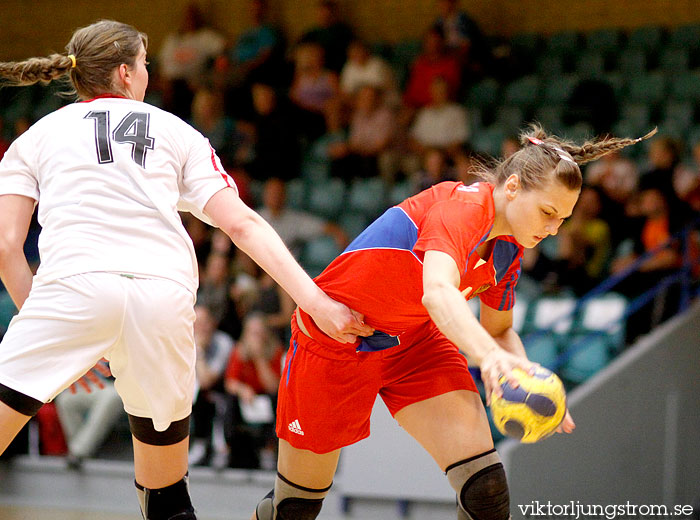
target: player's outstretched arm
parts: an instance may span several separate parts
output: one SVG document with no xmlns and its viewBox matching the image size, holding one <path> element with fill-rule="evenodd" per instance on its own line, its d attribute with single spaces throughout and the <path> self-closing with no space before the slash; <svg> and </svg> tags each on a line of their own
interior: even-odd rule
<svg viewBox="0 0 700 520">
<path fill-rule="evenodd" d="M 0 278 L 18 309 L 22 306 L 29 294 L 31 288 L 33 276 L 23 251 L 23 246 L 26 239 L 34 208 L 35 201 L 31 198 L 19 195 L 0 195 L 0 244 Z"/>
<path fill-rule="evenodd" d="M 332 338 L 343 343 L 356 341 L 357 335 L 372 335 L 372 329 L 363 323 L 344 305 L 329 298 L 311 279 L 296 261 L 272 227 L 254 211 L 245 205 L 233 189 L 223 189 L 215 194 L 208 202 L 204 209 L 205 213 L 230 237 L 232 241 L 265 270 L 294 300 L 303 309 L 310 314 L 321 330 Z"/>
<path fill-rule="evenodd" d="M 507 375 L 512 386 L 518 387 L 517 379 L 511 374 L 513 368 L 518 367 L 529 372 L 535 365 L 524 358 L 505 351 L 482 326 L 471 311 L 465 299 L 459 290 L 460 276 L 458 266 L 449 254 L 439 251 L 426 251 L 423 266 L 423 287 L 424 293 L 422 301 L 437 328 L 480 368 L 485 387 L 487 399 L 494 391 L 498 396 L 501 392 L 498 382 L 500 375 Z"/>
</svg>

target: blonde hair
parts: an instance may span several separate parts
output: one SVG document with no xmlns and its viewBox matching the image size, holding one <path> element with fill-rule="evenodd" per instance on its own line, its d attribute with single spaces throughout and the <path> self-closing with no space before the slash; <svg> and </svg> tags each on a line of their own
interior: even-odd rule
<svg viewBox="0 0 700 520">
<path fill-rule="evenodd" d="M 542 187 L 554 179 L 572 190 L 579 190 L 582 184 L 582 176 L 579 165 L 592 161 L 612 152 L 637 143 L 653 136 L 657 132 L 656 128 L 644 136 L 636 139 L 607 136 L 597 139 L 587 141 L 580 145 L 547 133 L 538 123 L 532 123 L 519 137 L 522 148 L 507 158 L 494 164 L 490 167 L 481 165 L 478 172 L 480 177 L 497 185 L 504 183 L 513 174 L 518 175 L 522 187 L 526 190 Z"/>
<path fill-rule="evenodd" d="M 4 83 L 15 86 L 32 85 L 39 82 L 47 83 L 56 80 L 63 80 L 69 82 L 72 88 L 64 94 L 76 95 L 82 99 L 89 99 L 100 95 L 119 92 L 119 88 L 113 85 L 113 70 L 123 63 L 133 68 L 142 44 L 145 49 L 149 45 L 147 36 L 130 25 L 110 20 L 102 20 L 88 26 L 75 30 L 66 48 L 67 54 L 52 54 L 47 57 L 37 57 L 18 62 L 8 62 L 0 63 L 0 78 L 4 78 Z"/>
</svg>

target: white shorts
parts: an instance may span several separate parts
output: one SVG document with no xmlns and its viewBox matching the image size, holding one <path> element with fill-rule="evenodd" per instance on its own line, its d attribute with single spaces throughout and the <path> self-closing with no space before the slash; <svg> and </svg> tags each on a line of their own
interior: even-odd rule
<svg viewBox="0 0 700 520">
<path fill-rule="evenodd" d="M 195 351 L 193 334 L 194 312 L 194 295 L 182 285 L 169 280 L 138 278 L 112 273 L 95 272 L 72 276 L 34 287 L 18 315 L 13 318 L 0 346 L 0 383 L 42 402 L 48 402 L 89 370 L 102 357 L 109 359 L 117 390 L 128 414 L 152 419 L 156 430 L 164 432 L 172 422 L 186 418 L 190 414 L 195 383 Z"/>
</svg>

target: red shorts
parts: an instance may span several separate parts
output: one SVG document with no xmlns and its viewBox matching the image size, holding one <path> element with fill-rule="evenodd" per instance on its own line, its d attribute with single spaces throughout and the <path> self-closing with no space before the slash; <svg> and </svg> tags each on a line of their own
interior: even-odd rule
<svg viewBox="0 0 700 520">
<path fill-rule="evenodd" d="M 292 318 L 292 338 L 280 384 L 277 411 L 277 435 L 296 448 L 310 450 L 316 453 L 327 453 L 369 437 L 370 417 L 376 396 L 380 395 L 393 416 L 405 406 L 455 390 L 478 391 L 468 370 L 467 361 L 454 345 L 430 322 L 409 342 L 403 337 L 401 345 L 376 352 L 356 352 L 354 345 L 335 344 L 333 349 L 325 340 L 323 345 L 301 332 Z"/>
</svg>

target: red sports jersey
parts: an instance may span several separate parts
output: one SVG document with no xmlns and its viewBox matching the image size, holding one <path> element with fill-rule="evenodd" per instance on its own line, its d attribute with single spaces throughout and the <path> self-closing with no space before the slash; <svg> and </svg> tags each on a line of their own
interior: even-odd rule
<svg viewBox="0 0 700 520">
<path fill-rule="evenodd" d="M 430 249 L 445 252 L 453 258 L 462 274 L 459 288 L 467 300 L 478 295 L 483 303 L 498 310 L 511 310 L 515 300 L 515 286 L 520 273 L 523 247 L 510 236 L 496 237 L 491 255 L 483 260 L 476 252 L 477 247 L 487 239 L 494 222 L 493 184 L 485 183 L 465 185 L 460 182 L 442 182 L 388 210 L 356 238 L 315 280 L 328 295 L 363 314 L 366 322 L 377 330 L 373 336 L 359 340 L 356 349 L 362 351 L 377 351 L 400 344 L 431 318 L 422 303 L 423 290 L 422 275 L 424 253 Z M 332 340 L 322 335 L 303 311 L 301 317 L 314 339 L 328 345 Z"/>
</svg>

